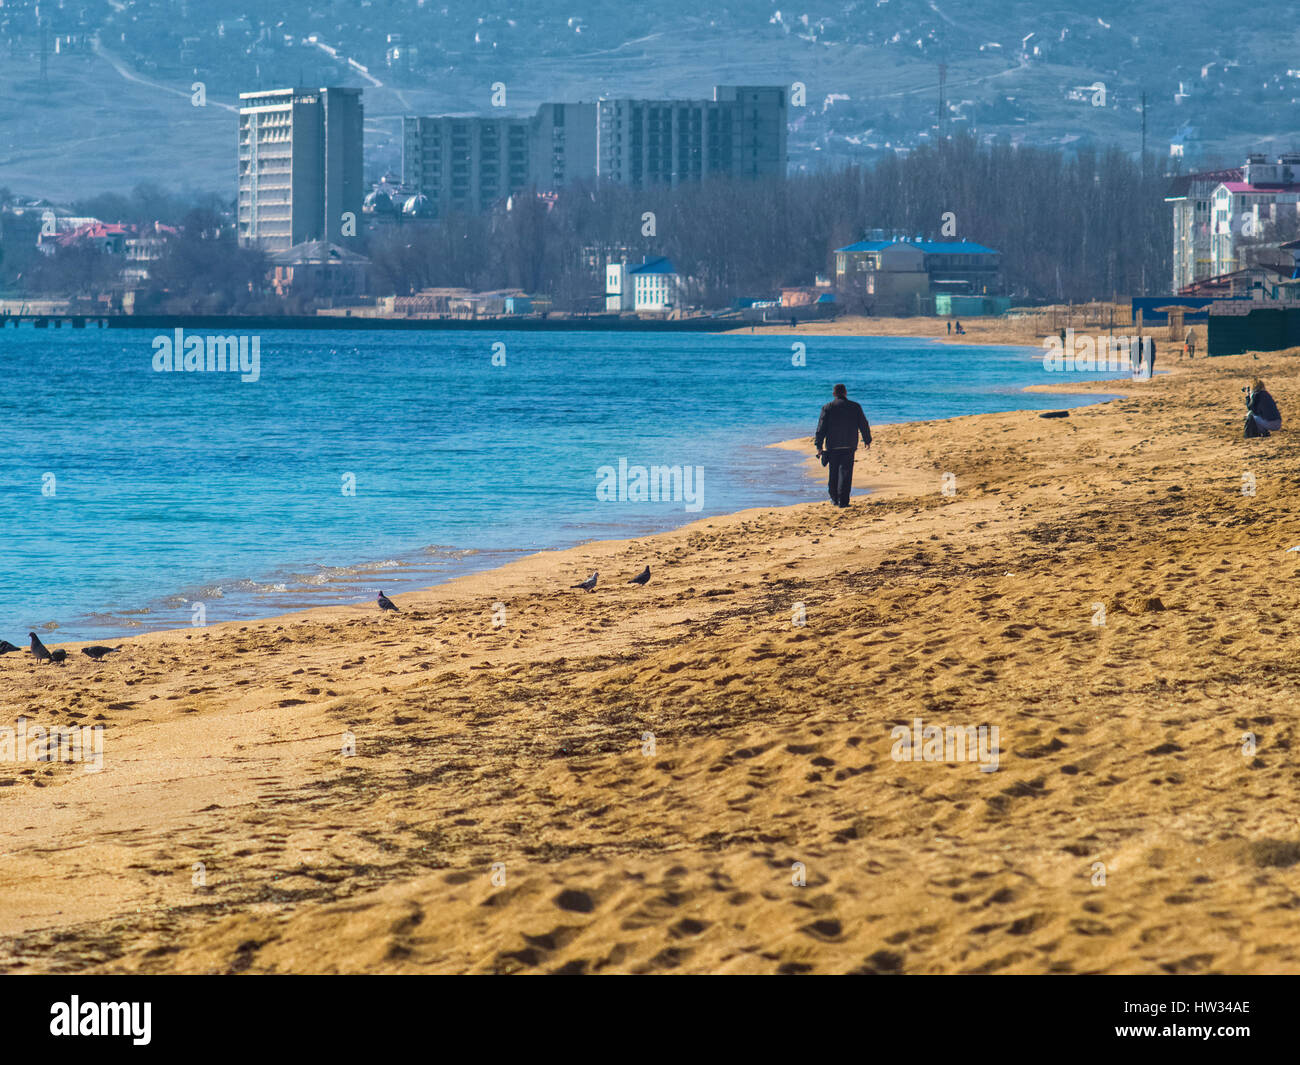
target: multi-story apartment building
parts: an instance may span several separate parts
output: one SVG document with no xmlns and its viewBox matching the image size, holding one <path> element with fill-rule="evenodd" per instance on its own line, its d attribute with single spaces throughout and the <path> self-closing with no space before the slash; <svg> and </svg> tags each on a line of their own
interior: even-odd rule
<svg viewBox="0 0 1300 1065">
<path fill-rule="evenodd" d="M 597 105 L 593 103 L 547 103 L 540 107 L 531 122 L 530 156 L 531 184 L 542 191 L 553 191 L 575 182 L 592 181 L 596 174 L 597 144 Z"/>
<path fill-rule="evenodd" d="M 1166 201 L 1173 207 L 1173 258 L 1172 293 L 1176 294 L 1186 287 L 1211 276 L 1211 201 L 1215 187 L 1226 181 L 1240 181 L 1243 175 L 1241 167 L 1182 175 L 1175 178 Z"/>
<path fill-rule="evenodd" d="M 550 192 L 580 181 L 608 181 L 636 186 L 687 182 L 722 176 L 747 177 L 784 176 L 787 163 L 787 99 L 784 87 L 717 86 L 712 100 L 693 101 L 605 99 L 595 103 L 546 103 L 530 118 L 475 116 L 407 117 L 404 122 L 403 182 L 430 199 L 436 215 L 480 211 L 528 186 Z"/>
<path fill-rule="evenodd" d="M 1300 214 L 1300 155 L 1283 155 L 1272 163 L 1262 154 L 1252 154 L 1243 168 L 1240 180 L 1225 180 L 1216 185 L 1211 196 L 1211 216 L 1209 277 L 1217 277 L 1251 266 L 1244 250 L 1251 245 L 1258 246 L 1294 236 Z"/>
<path fill-rule="evenodd" d="M 1251 154 L 1243 167 L 1185 175 L 1175 178 L 1166 200 L 1173 208 L 1173 261 L 1172 290 L 1174 294 L 1213 278 L 1219 278 L 1251 266 L 1249 248 L 1276 243 L 1294 235 L 1300 227 L 1300 154 L 1285 154 L 1271 161 L 1262 153 Z"/>
<path fill-rule="evenodd" d="M 713 100 L 676 100 L 602 99 L 597 105 L 597 178 L 631 186 L 662 184 L 674 186 L 684 182 L 722 176 L 750 178 L 785 175 L 787 163 L 787 100 L 785 87 L 716 86 Z"/>
<path fill-rule="evenodd" d="M 278 252 L 308 241 L 325 240 L 336 244 L 343 239 L 348 217 L 358 218 L 362 200 L 363 113 L 360 89 L 330 87 L 265 90 L 240 94 L 238 228 L 240 241 Z"/>
<path fill-rule="evenodd" d="M 516 118 L 460 116 L 405 117 L 403 147 L 403 181 L 428 199 L 433 217 L 462 213 L 477 213 L 530 184 L 530 120 Z"/>
<path fill-rule="evenodd" d="M 403 183 L 419 190 L 430 202 L 435 217 L 456 213 L 477 213 L 527 187 L 549 192 L 580 180 L 595 180 L 596 104 L 547 103 L 530 118 L 475 116 L 407 117 L 404 121 Z"/>
</svg>

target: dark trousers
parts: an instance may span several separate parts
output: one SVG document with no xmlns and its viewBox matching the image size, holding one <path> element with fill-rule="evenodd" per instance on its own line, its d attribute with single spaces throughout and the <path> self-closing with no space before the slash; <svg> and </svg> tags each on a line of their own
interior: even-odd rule
<svg viewBox="0 0 1300 1065">
<path fill-rule="evenodd" d="M 842 449 L 827 449 L 828 463 L 828 490 L 831 500 L 840 506 L 848 506 L 852 487 L 853 472 L 855 449 Z"/>
</svg>

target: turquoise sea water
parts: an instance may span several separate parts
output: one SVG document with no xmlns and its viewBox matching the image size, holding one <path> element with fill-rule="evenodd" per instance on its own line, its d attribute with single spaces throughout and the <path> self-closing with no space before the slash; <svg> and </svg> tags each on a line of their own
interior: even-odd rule
<svg viewBox="0 0 1300 1065">
<path fill-rule="evenodd" d="M 200 602 L 210 623 L 322 604 L 371 600 L 380 586 L 391 595 L 535 551 L 593 539 L 642 534 L 744 507 L 821 500 L 825 489 L 800 469 L 801 456 L 764 445 L 811 433 L 833 382 L 844 381 L 874 424 L 1014 409 L 1074 406 L 1093 399 L 1025 394 L 1027 383 L 1103 378 L 1106 374 L 1046 374 L 1036 351 L 1011 347 L 959 347 L 913 339 L 682 334 L 400 332 L 263 332 L 256 383 L 229 372 L 155 373 L 152 331 L 0 329 L 0 637 L 23 646 L 30 628 L 63 639 L 95 639 L 191 623 Z M 598 468 L 620 462 L 702 468 L 702 508 L 688 511 L 686 502 L 603 502 L 597 499 Z M 791 366 L 794 342 L 806 344 L 806 367 Z M 505 366 L 491 362 L 496 343 L 504 344 Z"/>
</svg>

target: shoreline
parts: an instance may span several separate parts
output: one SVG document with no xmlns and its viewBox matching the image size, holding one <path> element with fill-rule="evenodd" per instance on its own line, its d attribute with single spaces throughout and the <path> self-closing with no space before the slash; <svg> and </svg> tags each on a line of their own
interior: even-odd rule
<svg viewBox="0 0 1300 1065">
<path fill-rule="evenodd" d="M 1286 412 L 1300 407 L 1300 366 L 1276 355 L 1203 360 L 1052 421 L 1025 410 L 880 427 L 884 475 L 845 512 L 814 502 L 703 519 L 665 533 L 540 553 L 403 598 L 401 617 L 341 607 L 134 637 L 120 659 L 59 670 L 1 657 L 0 729 L 17 720 L 105 726 L 105 770 L 87 775 L 71 764 L 0 764 L 0 811 L 9 875 L 0 887 L 0 970 L 11 972 L 1298 972 L 1300 959 L 1286 915 L 1300 839 L 1290 810 L 1298 789 L 1289 756 L 1299 684 L 1284 626 L 1300 604 L 1290 547 L 1300 509 L 1288 488 L 1296 452 L 1287 435 L 1241 441 L 1237 379 L 1263 375 Z M 999 769 L 891 758 L 891 729 L 915 721 L 1000 727 Z M 1113 394 L 1115 380 L 1074 384 L 1074 394 Z M 591 595 L 568 587 L 595 568 L 602 581 Z M 623 583 L 648 561 L 655 576 L 643 589 Z M 943 471 L 956 470 L 955 496 L 939 492 Z M 1242 466 L 1255 474 L 1256 495 L 1242 495 Z"/>
<path fill-rule="evenodd" d="M 695 315 L 682 318 L 643 318 L 612 314 L 549 317 L 509 316 L 474 318 L 359 315 L 135 315 L 94 313 L 0 315 L 0 329 L 12 321 L 15 328 L 84 330 L 89 328 L 140 329 L 171 334 L 175 329 L 233 331 L 388 331 L 627 332 L 843 336 L 870 338 L 907 337 L 963 345 L 998 345 L 1041 348 L 1041 338 L 1031 330 L 1032 319 L 1026 315 L 967 318 L 962 336 L 946 332 L 949 319 L 930 316 L 888 317 L 842 314 L 828 318 L 800 318 L 796 307 L 791 315 L 767 322 L 709 315 Z M 799 323 L 790 327 L 791 316 Z"/>
<path fill-rule="evenodd" d="M 429 546 L 391 554 L 386 559 L 372 558 L 327 564 L 325 569 L 356 571 L 353 580 L 340 583 L 360 583 L 362 571 L 369 574 L 369 583 L 388 581 L 394 597 L 426 593 L 458 579 L 510 564 L 494 561 L 485 566 L 465 565 L 445 578 L 428 583 L 417 583 L 387 576 L 418 565 Z M 202 594 L 206 588 L 251 584 L 270 589 L 271 594 L 311 597 L 312 586 L 305 584 L 280 590 L 275 587 L 279 576 L 277 571 L 255 576 L 214 577 L 192 588 L 193 598 L 187 600 L 185 589 L 166 592 L 142 604 L 105 610 L 101 613 L 119 618 L 144 616 L 170 600 L 184 600 L 184 605 L 172 608 L 182 613 L 194 602 L 227 602 L 226 595 Z M 653 536 L 687 527 L 709 517 L 728 517 L 738 511 L 722 511 L 662 528 L 631 528 L 624 522 L 616 522 L 617 535 L 582 538 L 535 550 L 446 546 L 442 549 L 460 556 L 461 563 L 469 556 L 515 554 L 526 558 L 539 553 L 562 551 L 606 540 L 623 541 Z M 82 645 L 128 640 L 147 634 L 192 632 L 192 627 L 162 623 L 162 627 L 121 628 L 115 631 L 105 631 L 96 636 L 60 639 L 63 628 L 86 627 L 83 620 L 33 626 L 41 638 L 51 645 L 79 649 Z M 308 603 L 269 613 L 254 611 L 195 628 L 210 628 L 216 624 L 237 624 L 291 617 L 299 613 L 331 607 L 351 609 L 363 608 L 372 601 L 369 589 L 356 600 L 312 605 Z M 1094 384 L 1098 382 L 1062 382 L 1058 385 L 1046 383 L 1025 385 L 1017 391 L 1027 393 L 1069 396 L 1094 394 L 1094 389 L 1075 390 L 1070 384 Z M 873 469 L 880 471 L 878 457 L 860 450 L 855 477 L 855 497 L 874 491 L 873 487 L 862 482 L 863 474 Z M 811 434 L 806 438 L 774 441 L 757 446 L 763 449 L 790 451 L 811 447 Z M 944 424 L 955 420 L 979 415 L 952 415 L 905 422 L 878 422 L 879 427 L 902 424 Z M 806 481 L 817 482 L 822 476 L 815 456 L 809 455 L 803 464 Z M 242 601 L 246 606 L 256 603 L 255 593 L 232 594 L 232 601 Z M 781 504 L 758 502 L 742 510 L 764 509 Z M 280 570 L 301 568 L 290 561 L 281 565 Z M 1106 402 L 1117 394 L 1111 391 L 1097 401 Z M 796 488 L 801 482 L 792 480 L 789 487 Z M 382 569 L 390 560 L 396 565 Z"/>
</svg>

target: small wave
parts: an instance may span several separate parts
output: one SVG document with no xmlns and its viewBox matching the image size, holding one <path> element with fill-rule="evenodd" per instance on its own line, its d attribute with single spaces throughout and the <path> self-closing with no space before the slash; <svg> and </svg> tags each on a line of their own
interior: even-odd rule
<svg viewBox="0 0 1300 1065">
<path fill-rule="evenodd" d="M 454 560 L 458 560 L 476 555 L 480 553 L 479 549 L 469 548 L 458 548 L 441 545 L 430 545 L 422 549 L 423 554 Z"/>
</svg>

